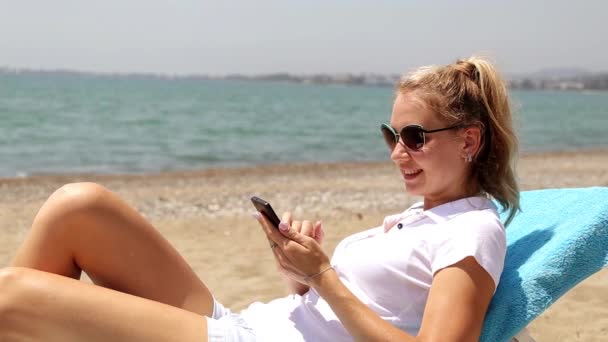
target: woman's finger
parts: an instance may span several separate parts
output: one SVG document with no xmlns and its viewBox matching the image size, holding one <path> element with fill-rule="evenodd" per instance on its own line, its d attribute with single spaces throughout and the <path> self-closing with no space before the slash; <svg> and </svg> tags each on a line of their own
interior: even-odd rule
<svg viewBox="0 0 608 342">
<path fill-rule="evenodd" d="M 291 229 L 296 230 L 294 231 L 300 232 L 302 227 L 302 222 L 295 220 L 291 222 Z"/>
<path fill-rule="evenodd" d="M 281 234 L 266 218 L 266 217 L 258 212 L 251 215 L 257 220 L 266 236 L 269 241 L 273 241 L 278 244 L 284 244 L 288 239 Z"/>
<path fill-rule="evenodd" d="M 281 219 L 281 222 L 284 222 L 290 225 L 292 224 L 293 217 L 291 212 L 284 212 Z"/>
<path fill-rule="evenodd" d="M 312 237 L 320 244 L 321 244 L 325 236 L 324 229 L 323 231 L 322 223 L 321 221 L 317 221 L 314 226 L 313 230 L 313 234 Z"/>
<path fill-rule="evenodd" d="M 313 237 L 313 228 L 314 228 L 311 222 L 307 220 L 304 220 L 302 223 L 302 227 L 299 231 L 301 234 L 306 236 Z"/>
<path fill-rule="evenodd" d="M 308 249 L 307 245 L 308 245 L 309 240 L 314 240 L 311 236 L 306 236 L 297 231 L 291 227 L 286 225 L 280 225 L 278 233 L 287 239 L 283 243 L 282 247 L 285 248 L 288 246 L 289 242 L 295 242 L 295 244 L 291 243 L 290 246 L 294 247 L 299 246 L 303 248 Z M 294 225 L 295 223 L 298 221 L 294 221 Z"/>
</svg>

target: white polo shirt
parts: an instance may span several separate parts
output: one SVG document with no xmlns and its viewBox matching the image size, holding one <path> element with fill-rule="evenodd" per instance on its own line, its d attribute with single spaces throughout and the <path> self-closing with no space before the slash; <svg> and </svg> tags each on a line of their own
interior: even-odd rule
<svg viewBox="0 0 608 342">
<path fill-rule="evenodd" d="M 452 265 L 469 256 L 473 256 L 492 278 L 496 287 L 502 272 L 506 250 L 505 231 L 492 201 L 484 197 L 471 197 L 447 203 L 425 211 L 419 202 L 400 214 L 386 217 L 383 225 L 348 237 L 339 243 L 332 258 L 332 262 L 342 282 L 363 302 L 382 318 L 397 327 L 415 336 L 418 332 L 434 274 L 441 269 Z M 254 303 L 242 313 L 243 318 L 255 329 L 260 341 L 353 341 L 325 300 L 314 289 L 301 296 L 293 295 L 266 303 Z"/>
</svg>

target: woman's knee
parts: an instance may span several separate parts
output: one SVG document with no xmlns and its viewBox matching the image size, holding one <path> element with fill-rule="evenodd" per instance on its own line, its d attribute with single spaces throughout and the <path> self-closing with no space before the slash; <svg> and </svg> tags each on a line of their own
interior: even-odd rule
<svg viewBox="0 0 608 342">
<path fill-rule="evenodd" d="M 55 191 L 47 200 L 40 209 L 35 218 L 32 227 L 37 231 L 52 231 L 51 235 L 58 236 L 67 229 L 80 226 L 81 220 L 97 210 L 102 209 L 107 201 L 109 190 L 98 184 L 82 182 L 66 184 Z"/>
<path fill-rule="evenodd" d="M 78 183 L 73 183 L 65 184 L 53 193 L 49 199 L 49 202 L 58 202 L 58 204 L 79 207 L 88 207 L 96 205 L 102 202 L 106 198 L 110 191 L 101 185 L 90 182 L 82 182 Z"/>
<path fill-rule="evenodd" d="M 40 214 L 56 217 L 64 216 L 96 208 L 102 207 L 104 202 L 107 201 L 108 195 L 111 192 L 104 187 L 95 183 L 83 182 L 81 183 L 73 183 L 67 184 L 59 188 L 49 197 L 40 210 Z"/>
<path fill-rule="evenodd" d="M 11 322 L 17 313 L 19 308 L 20 303 L 24 302 L 21 297 L 23 290 L 24 279 L 26 275 L 26 270 L 18 267 L 8 267 L 0 269 L 0 332 L 5 332 L 10 326 Z"/>
</svg>

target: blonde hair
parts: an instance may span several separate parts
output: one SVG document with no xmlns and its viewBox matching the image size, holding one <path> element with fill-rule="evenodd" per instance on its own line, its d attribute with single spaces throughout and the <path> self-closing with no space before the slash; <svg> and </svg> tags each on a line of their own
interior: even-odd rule
<svg viewBox="0 0 608 342">
<path fill-rule="evenodd" d="M 485 59 L 474 56 L 445 66 L 427 66 L 419 68 L 403 77 L 397 86 L 397 93 L 412 93 L 442 119 L 449 124 L 461 123 L 480 127 L 482 134 L 480 147 L 473 157 L 472 176 L 476 186 L 499 202 L 505 211 L 509 212 L 505 225 L 509 224 L 520 207 L 519 202 L 519 190 L 515 175 L 515 160 L 517 155 L 518 141 L 513 129 L 512 118 L 506 85 L 493 65 Z"/>
</svg>

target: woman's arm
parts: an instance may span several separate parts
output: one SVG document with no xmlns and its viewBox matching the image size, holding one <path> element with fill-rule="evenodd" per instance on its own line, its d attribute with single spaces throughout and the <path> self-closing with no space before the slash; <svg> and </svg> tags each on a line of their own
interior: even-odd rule
<svg viewBox="0 0 608 342">
<path fill-rule="evenodd" d="M 486 311 L 494 291 L 494 283 L 491 277 L 476 261 L 473 257 L 467 257 L 459 262 L 441 270 L 435 275 L 425 309 L 422 324 L 417 337 L 409 335 L 383 320 L 349 291 L 340 280 L 335 272 L 326 272 L 312 279 L 310 284 L 329 304 L 347 330 L 356 341 L 469 341 L 478 341 Z"/>
<path fill-rule="evenodd" d="M 279 245 L 273 250 L 281 267 L 290 276 L 300 282 L 305 282 L 314 288 L 328 303 L 352 337 L 357 341 L 474 341 L 478 340 L 486 311 L 494 291 L 494 284 L 492 278 L 476 261 L 473 257 L 468 257 L 450 266 L 437 271 L 434 277 L 418 336 L 412 336 L 386 322 L 349 291 L 334 271 L 327 271 L 311 278 L 306 277 L 317 273 L 329 267 L 329 259 L 315 240 L 288 228 L 280 232 L 270 228 L 261 220 L 262 225 L 269 238 Z"/>
</svg>

